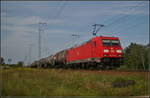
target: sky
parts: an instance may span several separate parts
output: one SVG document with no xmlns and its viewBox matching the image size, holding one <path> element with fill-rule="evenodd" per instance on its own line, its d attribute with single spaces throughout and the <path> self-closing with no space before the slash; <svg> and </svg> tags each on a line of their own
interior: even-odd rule
<svg viewBox="0 0 150 98">
<path fill-rule="evenodd" d="M 1 54 L 4 58 L 6 63 L 8 63 L 7 59 L 12 58 L 12 63 L 16 63 L 19 61 L 23 61 L 28 64 L 38 59 L 38 50 L 39 26 L 43 30 L 41 33 L 41 57 L 43 58 L 51 55 L 59 51 L 70 47 L 76 44 L 84 42 L 93 37 L 92 34 L 93 27 L 91 26 L 94 24 L 102 24 L 104 25 L 97 34 L 98 37 L 99 35 L 106 36 L 112 36 L 119 37 L 123 48 L 127 47 L 132 41 L 136 43 L 145 45 L 149 43 L 149 2 L 147 1 L 87 1 L 29 1 L 1 1 Z M 38 24 L 40 22 L 47 23 L 47 25 L 42 26 Z M 72 36 L 73 34 L 81 36 L 78 37 Z"/>
</svg>

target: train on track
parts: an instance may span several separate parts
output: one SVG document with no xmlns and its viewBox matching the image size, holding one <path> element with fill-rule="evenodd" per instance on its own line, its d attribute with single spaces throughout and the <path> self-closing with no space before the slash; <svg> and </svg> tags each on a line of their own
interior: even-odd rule
<svg viewBox="0 0 150 98">
<path fill-rule="evenodd" d="M 112 37 L 96 36 L 85 42 L 79 45 L 66 49 L 48 57 L 40 59 L 39 61 L 36 61 L 31 64 L 31 67 L 45 68 L 49 67 L 50 68 L 69 68 L 67 67 L 76 68 L 85 68 L 83 69 L 90 68 L 111 69 L 116 68 L 120 66 L 123 60 L 123 49 L 122 49 L 120 41 L 118 37 Z"/>
</svg>

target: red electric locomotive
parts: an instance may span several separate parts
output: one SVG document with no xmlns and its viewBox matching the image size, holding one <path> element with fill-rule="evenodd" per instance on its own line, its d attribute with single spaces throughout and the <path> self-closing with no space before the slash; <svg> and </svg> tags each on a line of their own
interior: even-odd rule
<svg viewBox="0 0 150 98">
<path fill-rule="evenodd" d="M 105 68 L 109 69 L 115 67 L 119 67 L 122 61 L 123 55 L 123 50 L 122 48 L 118 37 L 109 37 L 97 36 L 82 44 L 59 52 L 54 55 L 48 57 L 35 62 L 32 64 L 30 65 L 34 67 L 36 66 L 39 67 L 46 67 L 44 66 L 51 67 L 74 67 L 79 68 L 77 67 L 83 68 L 87 68 L 91 67 L 98 68 Z"/>
<path fill-rule="evenodd" d="M 123 56 L 123 50 L 122 48 L 118 37 L 108 37 L 98 36 L 100 37 L 95 37 L 88 41 L 78 46 L 74 47 L 71 48 L 67 50 L 66 63 L 69 64 L 90 64 L 90 66 L 98 65 L 98 66 L 103 68 L 104 67 L 108 68 L 117 67 L 121 64 Z"/>
</svg>

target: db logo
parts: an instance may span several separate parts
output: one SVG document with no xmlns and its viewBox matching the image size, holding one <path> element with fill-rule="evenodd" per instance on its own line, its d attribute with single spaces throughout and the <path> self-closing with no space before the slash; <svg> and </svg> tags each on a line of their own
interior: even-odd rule
<svg viewBox="0 0 150 98">
<path fill-rule="evenodd" d="M 114 50 L 111 50 L 112 53 L 114 53 Z"/>
</svg>

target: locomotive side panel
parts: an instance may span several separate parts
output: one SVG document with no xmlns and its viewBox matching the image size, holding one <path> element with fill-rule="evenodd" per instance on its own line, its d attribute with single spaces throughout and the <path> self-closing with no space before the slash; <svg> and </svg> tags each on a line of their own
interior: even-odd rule
<svg viewBox="0 0 150 98">
<path fill-rule="evenodd" d="M 89 42 L 85 43 L 82 47 L 81 45 L 80 52 L 82 58 L 80 59 L 87 59 L 91 57 L 92 56 L 91 53 L 92 53 L 91 48 L 92 50 L 91 46 L 91 42 Z"/>
<path fill-rule="evenodd" d="M 92 60 L 90 59 L 96 57 L 97 52 L 99 51 L 95 45 L 94 47 L 94 44 L 92 40 L 89 41 L 77 47 L 69 49 L 68 51 L 67 62 L 70 62 L 68 63 L 73 62 L 77 62 L 75 63 L 84 62 L 89 62 Z"/>
</svg>

